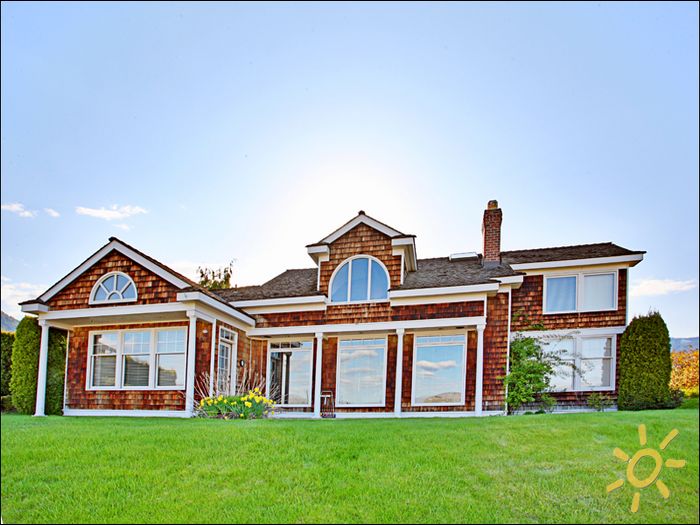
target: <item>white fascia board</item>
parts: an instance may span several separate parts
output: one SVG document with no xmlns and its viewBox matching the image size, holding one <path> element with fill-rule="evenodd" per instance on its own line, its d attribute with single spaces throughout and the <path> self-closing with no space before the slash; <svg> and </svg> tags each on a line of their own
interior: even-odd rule
<svg viewBox="0 0 700 525">
<path fill-rule="evenodd" d="M 177 295 L 177 301 L 189 301 L 200 302 L 220 312 L 222 312 L 250 326 L 255 326 L 255 321 L 254 319 L 230 306 L 223 303 L 199 291 L 190 291 L 188 292 L 179 292 Z"/>
<path fill-rule="evenodd" d="M 269 337 L 270 336 L 327 333 L 350 333 L 354 332 L 393 331 L 400 329 L 408 330 L 419 329 L 460 327 L 478 325 L 485 325 L 486 321 L 484 316 L 430 319 L 368 323 L 331 324 L 319 325 L 289 326 L 281 327 L 259 328 L 252 329 L 248 332 L 249 336 Z"/>
<path fill-rule="evenodd" d="M 28 304 L 21 305 L 21 311 L 24 313 L 28 313 L 35 314 L 44 313 L 49 311 L 49 307 L 47 305 L 39 303 L 30 303 Z"/>
<path fill-rule="evenodd" d="M 307 252 L 310 254 L 324 254 L 329 253 L 329 247 L 326 245 L 314 245 L 307 248 Z"/>
<path fill-rule="evenodd" d="M 534 270 L 554 268 L 561 268 L 577 266 L 583 266 L 611 264 L 629 263 L 632 267 L 644 259 L 644 254 L 634 254 L 632 255 L 581 259 L 530 263 L 514 264 L 509 265 L 515 270 Z"/>
<path fill-rule="evenodd" d="M 390 237 L 402 235 L 399 231 L 393 229 L 365 215 L 359 215 L 353 219 L 342 227 L 325 238 L 320 242 L 325 243 L 332 243 L 346 233 L 362 223 Z"/>
<path fill-rule="evenodd" d="M 522 284 L 524 279 L 524 275 L 516 275 L 518 276 L 498 277 L 494 277 L 493 279 L 501 283 L 502 284 Z"/>
<path fill-rule="evenodd" d="M 415 271 L 417 268 L 417 258 L 415 244 L 415 237 L 400 237 L 398 238 L 392 239 L 392 254 L 397 255 L 396 251 L 402 250 L 404 253 L 404 259 L 406 260 L 409 271 Z"/>
<path fill-rule="evenodd" d="M 287 297 L 256 300 L 245 300 L 232 302 L 233 306 L 241 308 L 256 307 L 287 305 L 299 305 L 306 304 L 325 303 L 326 297 L 325 295 L 313 295 L 315 296 L 293 297 Z"/>
<path fill-rule="evenodd" d="M 158 276 L 180 288 L 190 287 L 190 283 L 186 282 L 127 247 L 117 240 L 112 240 L 74 270 L 39 297 L 43 302 L 48 300 L 72 282 L 88 269 L 95 264 L 113 250 L 116 250 Z"/>
<path fill-rule="evenodd" d="M 448 295 L 483 292 L 497 292 L 499 287 L 498 282 L 488 283 L 473 285 L 446 287 L 425 288 L 404 290 L 396 290 L 390 291 L 388 295 L 390 299 L 406 297 L 420 297 L 438 295 Z"/>
<path fill-rule="evenodd" d="M 186 311 L 188 307 L 180 303 L 174 302 L 169 303 L 140 305 L 118 306 L 92 308 L 86 308 L 70 310 L 52 310 L 41 315 L 41 318 L 45 320 L 54 320 L 97 317 L 132 315 L 162 313 L 179 312 Z"/>
<path fill-rule="evenodd" d="M 511 333 L 511 339 L 519 336 L 536 338 L 550 336 L 560 337 L 567 336 L 581 336 L 585 337 L 589 336 L 606 335 L 618 335 L 623 333 L 627 327 L 624 326 L 614 326 L 610 327 L 582 328 L 562 329 L 548 330 L 528 331 L 530 330 L 514 332 Z"/>
<path fill-rule="evenodd" d="M 440 295 L 392 298 L 389 304 L 393 307 L 398 306 L 432 304 L 476 301 L 483 302 L 487 295 L 485 292 L 477 292 L 475 293 Z"/>
</svg>

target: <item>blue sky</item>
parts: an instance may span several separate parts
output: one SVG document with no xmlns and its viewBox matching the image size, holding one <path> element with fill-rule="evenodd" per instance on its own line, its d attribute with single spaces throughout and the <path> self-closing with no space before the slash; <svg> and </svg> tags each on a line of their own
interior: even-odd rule
<svg viewBox="0 0 700 525">
<path fill-rule="evenodd" d="M 481 213 L 488 199 L 498 199 L 504 211 L 503 249 L 514 249 L 606 241 L 648 251 L 646 260 L 632 271 L 632 313 L 661 310 L 674 336 L 698 335 L 698 5 L 694 3 L 594 4 L 204 4 L 81 4 L 2 3 L 2 251 L 2 309 L 16 315 L 15 301 L 37 295 L 115 235 L 191 276 L 197 264 L 222 265 L 234 258 L 237 284 L 258 284 L 286 269 L 313 266 L 304 249 L 362 210 L 402 231 L 416 234 L 420 258 L 481 249 Z"/>
</svg>

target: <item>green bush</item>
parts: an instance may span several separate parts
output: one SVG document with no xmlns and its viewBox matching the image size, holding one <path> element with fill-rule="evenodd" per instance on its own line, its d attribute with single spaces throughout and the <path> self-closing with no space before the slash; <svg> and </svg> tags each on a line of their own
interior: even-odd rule
<svg viewBox="0 0 700 525">
<path fill-rule="evenodd" d="M 620 349 L 618 408 L 625 410 L 636 410 L 660 408 L 670 408 L 678 406 L 677 397 L 673 396 L 669 388 L 672 367 L 669 332 L 663 319 L 657 311 L 644 316 L 635 317 L 622 335 Z"/>
<path fill-rule="evenodd" d="M 12 347 L 15 337 L 13 332 L 1 332 L 0 365 L 0 396 L 6 396 L 10 394 L 11 362 Z"/>
<path fill-rule="evenodd" d="M 561 360 L 557 355 L 543 352 L 539 341 L 533 337 L 515 337 L 510 346 L 510 365 L 508 375 L 503 378 L 504 383 L 507 388 L 507 395 L 506 399 L 509 413 L 517 412 L 521 407 L 537 403 L 542 411 L 551 411 L 555 404 L 555 399 L 547 392 L 550 386 L 550 379 L 554 372 L 557 365 Z"/>
<path fill-rule="evenodd" d="M 12 397 L 12 403 L 19 413 L 33 414 L 35 408 L 39 353 L 41 330 L 35 317 L 24 317 L 18 325 L 15 334 L 15 339 L 12 349 L 12 374 L 10 382 L 10 390 Z M 52 328 L 49 335 L 49 344 L 47 378 L 47 388 L 45 404 L 45 414 L 61 414 L 63 402 L 63 391 L 66 341 L 64 333 Z"/>
</svg>

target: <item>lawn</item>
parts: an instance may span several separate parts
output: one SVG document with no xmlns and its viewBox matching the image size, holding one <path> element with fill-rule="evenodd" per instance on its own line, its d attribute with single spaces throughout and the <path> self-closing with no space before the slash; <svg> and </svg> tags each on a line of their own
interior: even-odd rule
<svg viewBox="0 0 700 525">
<path fill-rule="evenodd" d="M 236 422 L 192 420 L 2 416 L 2 517 L 5 523 L 44 522 L 342 522 L 698 522 L 698 402 L 682 410 L 452 419 L 302 421 L 284 420 Z M 628 483 L 608 496 L 605 486 L 626 474 L 624 464 L 611 454 L 616 446 L 632 454 L 639 448 L 637 425 L 646 424 L 650 446 L 656 446 L 674 427 L 681 431 L 661 456 L 688 460 L 684 469 L 663 469 L 660 477 L 672 492 L 665 501 L 654 486 L 642 490 L 640 510 L 636 515 L 629 512 L 633 491 Z M 637 466 L 637 476 L 644 479 L 654 464 L 648 457 Z"/>
</svg>

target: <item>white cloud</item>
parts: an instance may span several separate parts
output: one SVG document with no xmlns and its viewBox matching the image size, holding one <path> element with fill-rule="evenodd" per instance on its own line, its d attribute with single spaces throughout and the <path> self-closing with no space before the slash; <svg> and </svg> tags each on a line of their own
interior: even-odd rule
<svg viewBox="0 0 700 525">
<path fill-rule="evenodd" d="M 60 213 L 55 210 L 51 208 L 44 208 L 44 210 L 49 216 L 53 218 L 57 218 L 60 217 Z"/>
<path fill-rule="evenodd" d="M 116 220 L 122 220 L 135 215 L 147 213 L 147 210 L 139 206 L 125 205 L 123 206 L 113 205 L 109 208 L 102 207 L 98 208 L 91 208 L 79 206 L 75 209 L 76 213 L 102 219 L 109 221 Z"/>
<path fill-rule="evenodd" d="M 47 289 L 46 285 L 23 282 L 14 282 L 6 276 L 2 276 L 0 287 L 2 310 L 16 319 L 21 319 L 24 315 L 17 303 L 27 300 L 36 298 Z"/>
<path fill-rule="evenodd" d="M 673 293 L 683 292 L 691 290 L 697 287 L 697 281 L 692 280 L 652 279 L 644 279 L 633 283 L 630 292 L 631 296 L 635 297 L 656 296 L 667 295 Z"/>
<path fill-rule="evenodd" d="M 449 368 L 453 368 L 457 367 L 457 362 L 454 360 L 449 360 L 436 362 L 421 360 L 416 363 L 417 368 L 427 370 L 437 370 Z"/>
<path fill-rule="evenodd" d="M 21 217 L 28 218 L 32 218 L 36 216 L 36 211 L 27 210 L 22 203 L 10 203 L 0 205 L 1 211 L 8 211 L 16 214 Z"/>
</svg>

